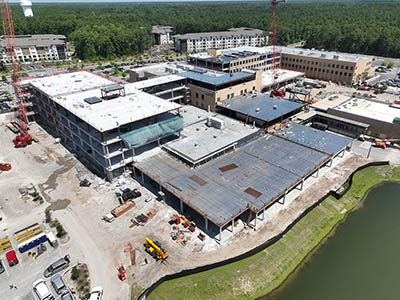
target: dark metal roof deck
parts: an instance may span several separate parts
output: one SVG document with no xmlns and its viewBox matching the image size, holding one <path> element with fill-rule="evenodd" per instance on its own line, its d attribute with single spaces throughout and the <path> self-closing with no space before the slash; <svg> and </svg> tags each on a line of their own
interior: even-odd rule
<svg viewBox="0 0 400 300">
<path fill-rule="evenodd" d="M 149 159 L 136 163 L 136 167 L 153 180 L 160 184 L 167 190 L 218 226 L 223 226 L 242 213 L 250 208 L 256 211 L 260 211 L 280 198 L 288 190 L 292 189 L 303 179 L 329 160 L 330 156 L 320 152 L 272 135 L 266 135 L 240 148 L 236 152 L 232 152 L 209 162 L 196 169 L 190 169 L 166 153 L 162 153 Z"/>
<path fill-rule="evenodd" d="M 317 150 L 331 155 L 335 155 L 344 149 L 352 143 L 352 139 L 323 131 L 306 126 L 302 125 L 292 122 L 288 122 L 289 127 L 285 126 L 280 131 L 276 131 L 274 134 L 283 138 Z"/>
<path fill-rule="evenodd" d="M 252 118 L 267 122 L 269 122 L 287 114 L 295 111 L 300 108 L 304 106 L 304 104 L 302 104 L 284 99 L 273 98 L 265 94 L 257 93 L 254 95 L 247 95 L 247 94 L 235 97 L 232 99 L 226 100 L 217 106 L 243 115 L 252 117 Z"/>
<path fill-rule="evenodd" d="M 254 74 L 243 72 L 239 72 L 231 74 L 232 75 L 228 74 L 219 72 L 214 72 L 212 71 L 207 73 L 189 72 L 184 72 L 179 74 L 179 76 L 194 80 L 208 84 L 216 86 L 225 84 L 239 80 L 247 78 L 251 78 L 254 77 Z"/>
</svg>

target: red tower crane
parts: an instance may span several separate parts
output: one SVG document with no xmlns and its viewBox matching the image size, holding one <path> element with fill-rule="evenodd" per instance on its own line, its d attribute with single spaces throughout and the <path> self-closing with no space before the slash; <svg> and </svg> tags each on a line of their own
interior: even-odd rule
<svg viewBox="0 0 400 300">
<path fill-rule="evenodd" d="M 15 50 L 16 46 L 14 27 L 11 9 L 8 0 L 1 0 L 1 10 L 3 27 L 5 44 L 6 48 L 7 56 L 12 59 L 11 81 L 17 101 L 18 105 L 17 112 L 17 116 L 19 120 L 19 124 L 20 134 L 13 139 L 14 147 L 24 147 L 32 142 L 32 138 L 28 131 L 28 125 L 23 93 L 20 83 L 20 67 L 17 55 Z"/>
<path fill-rule="evenodd" d="M 276 67 L 277 62 L 279 62 L 279 58 L 277 60 L 278 54 L 276 50 L 277 40 L 277 32 L 276 11 L 276 7 L 279 3 L 283 3 L 287 1 L 285 0 L 271 0 L 272 15 L 271 22 L 270 43 L 272 47 L 273 79 L 273 88 L 270 94 L 270 96 L 274 96 L 283 97 L 285 96 L 285 91 L 283 90 L 279 90 L 279 86 L 277 80 L 278 77 Z"/>
</svg>

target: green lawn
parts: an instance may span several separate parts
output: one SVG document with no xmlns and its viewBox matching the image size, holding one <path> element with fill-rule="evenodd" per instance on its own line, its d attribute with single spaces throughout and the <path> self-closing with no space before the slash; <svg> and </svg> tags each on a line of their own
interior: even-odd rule
<svg viewBox="0 0 400 300">
<path fill-rule="evenodd" d="M 161 285 L 147 298 L 150 299 L 251 299 L 268 293 L 280 285 L 288 276 L 304 259 L 332 230 L 345 216 L 347 212 L 357 207 L 370 188 L 385 181 L 400 181 L 400 167 L 394 168 L 386 166 L 383 167 L 370 167 L 359 172 L 354 177 L 354 182 L 350 191 L 339 201 L 332 197 L 327 198 L 321 205 L 313 210 L 290 230 L 281 240 L 265 250 L 251 257 L 229 265 L 167 282 Z M 132 299 L 136 299 L 138 295 L 133 288 Z"/>
</svg>

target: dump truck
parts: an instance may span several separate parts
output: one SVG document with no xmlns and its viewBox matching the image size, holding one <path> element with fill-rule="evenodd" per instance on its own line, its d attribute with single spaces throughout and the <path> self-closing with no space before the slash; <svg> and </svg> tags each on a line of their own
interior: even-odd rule
<svg viewBox="0 0 400 300">
<path fill-rule="evenodd" d="M 145 251 L 151 255 L 154 259 L 159 260 L 166 260 L 168 256 L 167 255 L 168 251 L 163 249 L 158 241 L 154 241 L 154 243 L 151 239 L 147 238 L 145 239 L 146 243 L 144 244 L 145 248 Z"/>
</svg>

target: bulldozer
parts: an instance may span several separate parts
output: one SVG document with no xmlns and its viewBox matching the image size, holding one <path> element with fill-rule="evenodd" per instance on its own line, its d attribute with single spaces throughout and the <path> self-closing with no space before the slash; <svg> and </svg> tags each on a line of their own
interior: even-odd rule
<svg viewBox="0 0 400 300">
<path fill-rule="evenodd" d="M 145 248 L 145 251 L 151 255 L 154 259 L 163 261 L 167 259 L 168 257 L 167 255 L 168 251 L 163 249 L 158 241 L 154 241 L 154 243 L 151 239 L 147 238 L 145 239 L 146 243 L 144 244 Z"/>
</svg>

